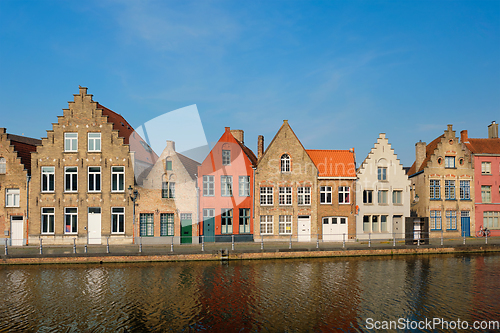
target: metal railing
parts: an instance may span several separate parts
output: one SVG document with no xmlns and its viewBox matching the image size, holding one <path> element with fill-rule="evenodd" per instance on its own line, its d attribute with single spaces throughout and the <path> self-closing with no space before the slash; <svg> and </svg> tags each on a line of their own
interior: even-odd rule
<svg viewBox="0 0 500 333">
<path fill-rule="evenodd" d="M 426 237 L 422 235 L 395 233 L 391 234 L 369 233 L 358 235 L 342 234 L 291 235 L 266 235 L 262 237 L 258 235 L 253 235 L 253 241 L 248 241 L 248 234 L 243 239 L 237 235 L 196 236 L 184 236 L 136 237 L 133 245 L 130 237 L 127 244 L 119 243 L 124 240 L 107 236 L 95 239 L 72 237 L 65 238 L 65 244 L 54 244 L 54 241 L 40 236 L 38 242 L 30 241 L 29 246 L 11 246 L 11 238 L 4 238 L 4 256 L 34 256 L 38 255 L 61 256 L 109 254 L 139 255 L 156 254 L 183 254 L 212 253 L 225 249 L 241 253 L 250 252 L 302 251 L 361 250 L 426 247 L 434 248 L 445 247 L 500 245 L 500 236 L 492 237 L 477 237 L 451 236 L 443 233 Z"/>
</svg>

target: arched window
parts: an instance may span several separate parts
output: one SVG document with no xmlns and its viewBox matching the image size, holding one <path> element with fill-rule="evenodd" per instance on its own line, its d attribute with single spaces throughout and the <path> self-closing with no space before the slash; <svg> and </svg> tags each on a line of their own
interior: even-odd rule
<svg viewBox="0 0 500 333">
<path fill-rule="evenodd" d="M 5 174 L 6 172 L 6 159 L 2 157 L 0 157 L 0 174 Z"/>
<path fill-rule="evenodd" d="M 289 155 L 285 154 L 284 153 L 281 157 L 281 172 L 290 172 L 290 159 Z"/>
</svg>

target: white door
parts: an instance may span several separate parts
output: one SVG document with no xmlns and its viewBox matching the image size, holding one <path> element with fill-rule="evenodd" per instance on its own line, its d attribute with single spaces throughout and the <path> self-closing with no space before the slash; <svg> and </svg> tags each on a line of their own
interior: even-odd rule
<svg viewBox="0 0 500 333">
<path fill-rule="evenodd" d="M 344 236 L 347 241 L 348 237 L 347 217 L 325 217 L 322 219 L 323 233 L 323 241 L 344 241 Z"/>
<path fill-rule="evenodd" d="M 396 235 L 396 238 L 403 238 L 405 237 L 404 234 L 402 227 L 402 217 L 400 216 L 394 216 L 393 219 L 393 231 Z"/>
<path fill-rule="evenodd" d="M 11 245 L 14 246 L 23 246 L 24 244 L 24 239 L 23 216 L 11 216 Z"/>
<path fill-rule="evenodd" d="M 98 207 L 94 208 L 89 208 L 88 219 L 88 244 L 101 244 L 101 209 Z"/>
<path fill-rule="evenodd" d="M 310 242 L 311 240 L 311 225 L 310 216 L 299 216 L 298 219 L 298 241 L 301 242 Z"/>
</svg>

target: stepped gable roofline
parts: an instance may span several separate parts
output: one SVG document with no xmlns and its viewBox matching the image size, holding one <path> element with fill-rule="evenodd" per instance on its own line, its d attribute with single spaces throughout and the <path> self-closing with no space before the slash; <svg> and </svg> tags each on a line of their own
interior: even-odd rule
<svg viewBox="0 0 500 333">
<path fill-rule="evenodd" d="M 397 155 L 392 147 L 392 145 L 388 140 L 385 133 L 380 133 L 379 136 L 368 154 L 360 165 L 358 169 L 357 170 L 358 173 L 362 171 L 368 162 L 369 159 L 374 155 L 377 143 L 378 144 L 380 144 L 379 140 L 382 139 L 386 139 L 391 152 L 396 156 L 396 160 L 402 168 L 406 175 L 407 173 L 408 175 L 408 169 L 409 171 L 410 167 L 404 167 L 401 162 Z"/>
<path fill-rule="evenodd" d="M 356 177 L 355 159 L 354 150 L 315 150 L 310 149 L 305 150 L 317 168 L 319 177 Z"/>
<path fill-rule="evenodd" d="M 10 142 L 10 146 L 11 144 L 14 148 L 15 153 L 16 152 L 18 157 L 21 159 L 21 163 L 24 165 L 24 169 L 27 170 L 28 174 L 31 174 L 31 153 L 36 151 L 36 147 L 41 145 L 42 141 L 41 140 L 12 134 L 7 134 L 7 138 Z"/>
<path fill-rule="evenodd" d="M 474 154 L 500 154 L 500 138 L 468 138 L 468 142 L 464 143 L 467 148 Z"/>
<path fill-rule="evenodd" d="M 426 156 L 423 161 L 421 166 L 417 168 L 416 164 L 415 166 L 416 161 L 413 163 L 408 172 L 408 175 L 412 175 L 418 172 L 419 172 L 423 171 L 431 157 L 437 147 L 438 144 L 444 136 L 444 134 L 435 139 L 434 139 L 434 140 L 426 146 Z"/>
</svg>

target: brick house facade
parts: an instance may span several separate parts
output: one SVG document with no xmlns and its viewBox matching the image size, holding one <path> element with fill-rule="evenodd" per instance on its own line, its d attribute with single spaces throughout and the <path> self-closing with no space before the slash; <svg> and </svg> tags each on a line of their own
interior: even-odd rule
<svg viewBox="0 0 500 333">
<path fill-rule="evenodd" d="M 321 231 L 318 225 L 318 198 L 317 194 L 318 184 L 318 169 L 285 119 L 282 125 L 264 153 L 263 144 L 263 138 L 259 136 L 258 151 L 258 161 L 255 176 L 255 219 L 257 223 L 254 234 L 255 241 L 282 240 L 291 239 L 301 241 L 307 241 L 316 240 L 317 236 Z"/>
<path fill-rule="evenodd" d="M 92 95 L 87 94 L 87 88 L 79 87 L 79 94 L 74 95 L 74 101 L 68 102 L 69 106 L 53 125 L 53 129 L 47 131 L 47 137 L 42 139 L 42 143 L 32 155 L 32 174 L 30 204 L 29 243 L 37 243 L 40 237 L 45 243 L 60 244 L 73 243 L 74 238 L 78 244 L 105 244 L 108 237 L 110 243 L 132 243 L 134 234 L 132 217 L 133 205 L 126 188 L 134 185 L 134 157 L 128 146 L 129 137 L 121 136 L 123 131 L 133 131 L 130 125 L 119 115 L 93 101 Z"/>
<path fill-rule="evenodd" d="M 6 133 L 6 128 L 0 128 L 0 190 L 2 194 L 0 196 L 0 232 L 10 245 L 18 246 L 26 244 L 28 227 L 29 209 L 28 201 L 31 172 L 31 152 L 36 151 L 36 146 L 41 144 L 41 140 L 24 137 Z"/>
<path fill-rule="evenodd" d="M 175 151 L 175 142 L 167 141 L 166 147 L 138 190 L 136 215 L 138 220 L 136 234 L 142 236 L 142 243 L 170 243 L 173 239 L 173 243 L 198 243 L 198 198 L 197 175 L 199 163 Z"/>
<path fill-rule="evenodd" d="M 423 142 L 417 142 L 416 147 L 416 159 L 408 172 L 411 183 L 411 200 L 410 215 L 418 217 L 429 217 L 430 237 L 439 237 L 442 233 L 448 236 L 468 236 L 471 230 L 475 230 L 474 205 L 474 184 L 473 179 L 474 173 L 470 153 L 455 134 L 451 124 L 440 136 L 427 145 Z"/>
</svg>

